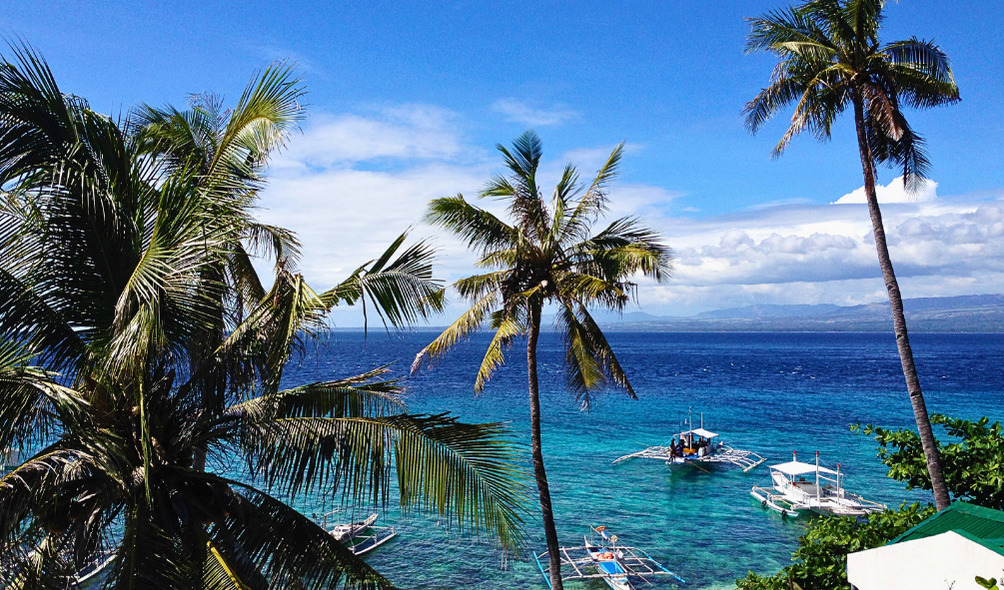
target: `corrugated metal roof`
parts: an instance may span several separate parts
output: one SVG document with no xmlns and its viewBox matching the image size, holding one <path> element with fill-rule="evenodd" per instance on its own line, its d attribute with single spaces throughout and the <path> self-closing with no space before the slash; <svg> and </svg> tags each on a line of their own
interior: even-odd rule
<svg viewBox="0 0 1004 590">
<path fill-rule="evenodd" d="M 944 510 L 931 517 L 894 539 L 889 544 L 929 537 L 949 531 L 954 531 L 1004 556 L 1004 512 L 963 502 L 955 502 Z"/>
</svg>

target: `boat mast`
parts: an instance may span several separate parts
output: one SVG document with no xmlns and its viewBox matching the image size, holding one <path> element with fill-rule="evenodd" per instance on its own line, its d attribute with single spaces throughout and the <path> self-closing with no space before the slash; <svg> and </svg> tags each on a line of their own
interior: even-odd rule
<svg viewBox="0 0 1004 590">
<path fill-rule="evenodd" d="M 816 479 L 815 483 L 816 487 L 816 497 L 818 503 L 820 499 L 819 478 L 820 480 L 819 469 L 819 451 L 817 450 L 815 454 L 816 456 Z"/>
<path fill-rule="evenodd" d="M 688 430 L 689 432 L 688 437 L 688 441 L 687 446 L 693 449 L 693 434 L 692 407 L 688 407 Z"/>
</svg>

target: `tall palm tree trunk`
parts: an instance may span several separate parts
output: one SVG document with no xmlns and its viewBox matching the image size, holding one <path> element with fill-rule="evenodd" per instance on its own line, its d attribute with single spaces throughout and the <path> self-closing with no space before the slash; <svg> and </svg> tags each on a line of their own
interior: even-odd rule
<svg viewBox="0 0 1004 590">
<path fill-rule="evenodd" d="M 941 460 L 931 425 L 909 342 L 901 295 L 889 253 L 875 187 L 875 171 L 874 160 L 865 133 L 862 98 L 857 97 L 853 100 L 855 121 L 860 156 L 864 175 L 865 191 L 880 266 L 888 293 L 899 355 L 922 446 L 925 456 L 935 498 L 936 507 L 939 511 L 950 505 L 950 498 L 944 478 Z"/>
<path fill-rule="evenodd" d="M 549 571 L 552 590 L 563 590 L 561 575 L 561 553 L 555 526 L 549 489 L 542 452 L 541 431 L 541 416 L 537 364 L 537 347 L 541 321 L 541 309 L 542 303 L 538 298 L 530 302 L 530 323 L 527 344 L 527 359 L 531 416 L 531 444 L 534 473 L 538 489 L 549 559 Z"/>
</svg>

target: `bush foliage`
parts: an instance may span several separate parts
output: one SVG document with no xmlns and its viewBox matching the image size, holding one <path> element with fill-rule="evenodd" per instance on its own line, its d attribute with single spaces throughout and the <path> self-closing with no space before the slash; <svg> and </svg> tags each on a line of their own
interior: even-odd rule
<svg viewBox="0 0 1004 590">
<path fill-rule="evenodd" d="M 846 575 L 846 557 L 848 553 L 876 547 L 884 544 L 935 513 L 933 505 L 904 504 L 897 510 L 886 510 L 861 519 L 850 517 L 824 517 L 814 520 L 799 541 L 799 547 L 792 555 L 793 563 L 775 575 L 767 576 L 749 572 L 746 578 L 737 580 L 738 590 L 851 590 Z M 972 421 L 935 414 L 931 416 L 932 424 L 940 426 L 953 442 L 938 444 L 944 466 L 946 483 L 953 500 L 962 500 L 990 508 L 1004 509 L 1004 430 L 999 422 L 990 424 L 987 417 Z M 878 458 L 889 468 L 888 477 L 906 483 L 908 489 L 932 489 L 919 437 L 916 432 L 908 429 L 892 430 L 870 425 L 864 426 L 854 425 L 851 429 L 873 437 L 879 445 Z"/>
</svg>

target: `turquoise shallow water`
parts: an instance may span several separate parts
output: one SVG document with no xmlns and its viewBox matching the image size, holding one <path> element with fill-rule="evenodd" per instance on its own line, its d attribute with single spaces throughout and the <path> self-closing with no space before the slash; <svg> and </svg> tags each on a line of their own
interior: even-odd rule
<svg viewBox="0 0 1004 590">
<path fill-rule="evenodd" d="M 851 422 L 874 423 L 889 427 L 910 427 L 913 421 L 892 336 L 884 334 L 688 334 L 627 332 L 607 334 L 641 399 L 632 401 L 618 391 L 601 394 L 591 412 L 582 412 L 563 386 L 561 344 L 551 334 L 542 336 L 540 360 L 543 407 L 544 449 L 559 534 L 564 544 L 579 544 L 589 525 L 605 524 L 626 543 L 641 547 L 687 581 L 686 588 L 729 588 L 749 570 L 771 574 L 787 564 L 804 526 L 764 510 L 748 496 L 750 486 L 767 478 L 764 465 L 747 475 L 737 469 L 717 468 L 710 474 L 692 470 L 671 472 L 659 462 L 638 460 L 611 466 L 614 458 L 670 439 L 689 409 L 727 443 L 759 452 L 771 463 L 789 460 L 794 449 L 807 461 L 817 449 L 832 467 L 838 460 L 847 474 L 847 488 L 891 505 L 930 497 L 886 478 L 872 439 L 848 431 Z M 371 554 L 370 562 L 402 588 L 547 588 L 530 555 L 504 563 L 488 541 L 458 536 L 429 515 L 402 514 L 394 505 L 382 508 L 381 522 L 396 525 L 400 537 Z M 929 409 L 959 417 L 1004 420 L 1004 340 L 1001 336 L 916 334 L 911 337 Z M 529 440 L 524 350 L 517 347 L 481 396 L 472 395 L 473 377 L 488 337 L 479 335 L 432 368 L 407 379 L 409 410 L 420 412 L 451 412 L 467 421 L 508 421 L 522 440 Z M 413 355 L 436 334 L 422 331 L 399 335 L 338 331 L 322 349 L 312 351 L 286 374 L 288 385 L 341 376 L 393 361 L 395 374 L 404 377 Z M 296 503 L 306 514 L 332 508 L 320 499 L 304 498 Z M 530 521 L 531 551 L 542 551 L 543 539 L 537 521 Z M 600 581 L 568 585 L 580 589 L 606 588 Z M 675 587 L 671 582 L 659 580 L 656 587 Z"/>
</svg>

